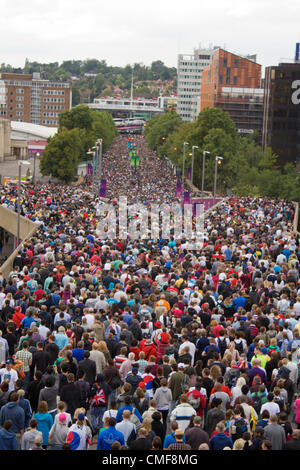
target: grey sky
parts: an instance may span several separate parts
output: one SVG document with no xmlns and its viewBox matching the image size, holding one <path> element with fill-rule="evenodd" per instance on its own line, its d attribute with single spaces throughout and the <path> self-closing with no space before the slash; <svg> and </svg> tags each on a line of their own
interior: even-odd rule
<svg viewBox="0 0 300 470">
<path fill-rule="evenodd" d="M 23 66 L 26 56 L 30 61 L 49 62 L 77 59 L 97 58 L 106 60 L 109 65 L 124 65 L 139 62 L 150 65 L 153 60 L 162 60 L 169 66 L 177 66 L 177 53 L 193 53 L 193 49 L 200 44 L 205 48 L 210 44 L 220 46 L 238 54 L 257 54 L 257 61 L 264 66 L 275 65 L 284 59 L 293 59 L 295 51 L 295 43 L 300 41 L 300 1 L 290 0 L 285 3 L 280 0 L 215 0 L 210 2 L 201 0 L 153 0 L 149 2 L 133 0 L 122 1 L 84 0 L 1 0 L 0 29 L 0 38 L 1 50 L 0 61 L 16 66 Z"/>
</svg>

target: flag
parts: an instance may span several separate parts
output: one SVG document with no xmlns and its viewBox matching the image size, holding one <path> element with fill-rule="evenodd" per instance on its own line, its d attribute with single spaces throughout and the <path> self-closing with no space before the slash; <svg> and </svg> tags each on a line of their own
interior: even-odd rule
<svg viewBox="0 0 300 470">
<path fill-rule="evenodd" d="M 87 170 L 87 175 L 91 175 L 92 173 L 92 164 L 90 163 L 88 163 Z"/>
<path fill-rule="evenodd" d="M 101 182 L 99 196 L 101 197 L 105 197 L 106 195 L 106 187 L 107 183 L 106 179 L 102 179 Z"/>
<path fill-rule="evenodd" d="M 189 204 L 190 202 L 190 195 L 189 191 L 184 191 L 184 204 Z"/>
<path fill-rule="evenodd" d="M 188 168 L 187 171 L 187 179 L 191 180 L 191 168 Z"/>
<path fill-rule="evenodd" d="M 176 193 L 176 197 L 180 197 L 181 195 L 182 189 L 182 185 L 181 181 L 177 181 Z"/>
</svg>

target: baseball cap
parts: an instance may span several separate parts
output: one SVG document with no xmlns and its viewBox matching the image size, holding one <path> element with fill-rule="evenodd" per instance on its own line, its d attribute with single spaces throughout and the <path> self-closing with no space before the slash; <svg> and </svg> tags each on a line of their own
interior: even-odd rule
<svg viewBox="0 0 300 470">
<path fill-rule="evenodd" d="M 77 419 L 81 421 L 83 421 L 85 418 L 85 414 L 83 413 L 79 413 Z"/>
<path fill-rule="evenodd" d="M 141 381 L 138 386 L 141 388 L 145 388 L 146 386 L 145 382 Z"/>
<path fill-rule="evenodd" d="M 60 422 L 62 422 L 66 421 L 67 418 L 65 413 L 61 413 L 58 418 Z"/>
</svg>

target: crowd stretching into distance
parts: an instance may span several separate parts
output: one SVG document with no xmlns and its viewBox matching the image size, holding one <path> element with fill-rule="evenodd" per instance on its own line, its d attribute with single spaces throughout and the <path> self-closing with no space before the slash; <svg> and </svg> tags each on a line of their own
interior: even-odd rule
<svg viewBox="0 0 300 470">
<path fill-rule="evenodd" d="M 299 235 L 293 231 L 295 208 L 292 202 L 257 198 L 227 198 L 204 218 L 205 237 L 203 246 L 199 251 L 190 250 L 188 240 L 180 239 L 106 240 L 98 237 L 97 230 L 100 198 L 95 197 L 92 185 L 70 186 L 50 182 L 25 185 L 21 187 L 21 213 L 37 224 L 37 232 L 22 244 L 11 271 L 7 277 L 0 273 L 0 450 L 166 450 L 300 450 L 300 395 L 298 387 L 300 355 L 300 326 Z M 111 149 L 103 159 L 103 174 L 107 180 L 107 198 L 111 201 L 125 194 L 130 203 L 176 202 L 176 177 L 163 159 L 159 161 L 146 146 L 142 137 L 134 137 L 142 161 L 137 174 L 130 168 L 126 137 L 117 137 Z M 1 205 L 17 211 L 17 187 L 1 187 Z"/>
</svg>

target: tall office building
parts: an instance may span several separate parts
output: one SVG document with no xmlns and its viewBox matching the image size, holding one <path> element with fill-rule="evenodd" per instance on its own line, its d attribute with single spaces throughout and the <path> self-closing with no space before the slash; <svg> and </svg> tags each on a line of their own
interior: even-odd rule
<svg viewBox="0 0 300 470">
<path fill-rule="evenodd" d="M 177 80 L 177 112 L 185 122 L 195 121 L 200 111 L 200 102 L 201 98 L 200 96 L 201 88 L 202 72 L 211 62 L 215 48 L 210 47 L 206 49 L 202 48 L 194 49 L 194 54 L 179 54 L 178 57 Z"/>
<path fill-rule="evenodd" d="M 263 149 L 270 147 L 274 153 L 278 156 L 278 163 L 282 165 L 289 162 L 296 163 L 300 167 L 300 137 L 299 133 L 300 125 L 300 67 L 299 58 L 296 52 L 295 63 L 281 63 L 277 66 L 271 66 L 266 68 L 265 73 L 265 86 L 264 105 L 263 128 Z"/>
<path fill-rule="evenodd" d="M 71 109 L 72 97 L 72 91 L 69 83 L 61 82 L 52 82 L 42 79 L 39 73 L 29 74 L 0 73 L 0 116 L 11 121 L 29 122 L 30 123 L 53 127 L 58 127 L 58 117 L 61 112 Z"/>
<path fill-rule="evenodd" d="M 214 52 L 212 60 L 209 66 L 203 71 L 201 87 L 201 111 L 205 108 L 212 108 L 216 107 L 228 112 L 232 120 L 235 122 L 237 130 L 242 134 L 247 134 L 257 131 L 261 137 L 263 113 L 263 103 L 264 91 L 261 87 L 261 65 L 256 63 L 256 56 L 240 56 L 229 52 L 223 49 L 219 49 Z"/>
</svg>

